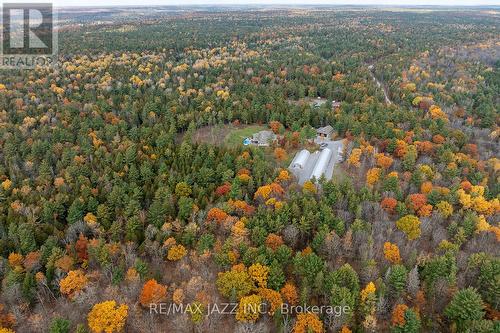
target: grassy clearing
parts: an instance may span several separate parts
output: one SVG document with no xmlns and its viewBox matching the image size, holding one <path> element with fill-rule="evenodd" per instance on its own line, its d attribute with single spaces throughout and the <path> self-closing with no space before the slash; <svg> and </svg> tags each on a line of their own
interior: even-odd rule
<svg viewBox="0 0 500 333">
<path fill-rule="evenodd" d="M 233 130 L 229 133 L 226 136 L 224 140 L 225 144 L 231 146 L 241 145 L 246 137 L 250 137 L 255 133 L 264 130 L 268 129 L 267 128 L 266 126 L 256 125 L 252 125 L 242 128 L 238 128 Z"/>
</svg>

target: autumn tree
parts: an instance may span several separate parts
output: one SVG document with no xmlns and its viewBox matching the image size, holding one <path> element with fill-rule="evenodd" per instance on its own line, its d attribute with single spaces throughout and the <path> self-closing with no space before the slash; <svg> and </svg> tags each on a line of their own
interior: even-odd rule
<svg viewBox="0 0 500 333">
<path fill-rule="evenodd" d="M 245 296 L 240 299 L 237 310 L 236 315 L 236 320 L 244 322 L 254 322 L 259 319 L 260 315 L 260 311 L 262 303 L 262 298 L 258 295 L 251 295 L 249 296 Z"/>
<path fill-rule="evenodd" d="M 287 159 L 287 154 L 285 150 L 282 148 L 278 147 L 274 149 L 274 154 L 275 158 L 279 161 L 283 161 Z"/>
<path fill-rule="evenodd" d="M 382 153 L 379 153 L 375 155 L 376 160 L 376 164 L 377 166 L 386 170 L 392 165 L 393 161 L 393 159 L 389 156 L 386 155 Z"/>
<path fill-rule="evenodd" d="M 385 258 L 390 262 L 395 264 L 399 264 L 401 259 L 400 260 L 400 255 L 398 246 L 389 242 L 385 242 L 384 245 L 383 249 Z"/>
<path fill-rule="evenodd" d="M 295 324 L 293 328 L 293 333 L 323 333 L 324 331 L 323 323 L 316 314 L 310 313 L 298 313 Z"/>
<path fill-rule="evenodd" d="M 176 261 L 181 259 L 186 255 L 187 251 L 183 245 L 179 244 L 170 247 L 167 253 L 167 259 L 170 261 Z"/>
<path fill-rule="evenodd" d="M 269 273 L 269 268 L 266 266 L 259 263 L 258 263 L 251 265 L 248 269 L 248 273 L 254 282 L 261 288 L 266 288 L 267 286 L 267 281 Z"/>
<path fill-rule="evenodd" d="M 95 304 L 92 308 L 88 315 L 88 325 L 92 333 L 100 333 L 123 332 L 128 314 L 128 306 L 124 304 L 119 305 L 113 300 Z"/>
<path fill-rule="evenodd" d="M 62 294 L 66 295 L 71 298 L 75 296 L 79 292 L 87 285 L 88 280 L 84 272 L 80 270 L 74 270 L 68 272 L 67 276 L 60 281 L 60 290 Z"/>
<path fill-rule="evenodd" d="M 372 186 L 376 183 L 377 183 L 380 177 L 381 173 L 381 169 L 379 168 L 373 168 L 369 169 L 366 175 L 366 182 L 368 186 Z"/>
<path fill-rule="evenodd" d="M 391 214 L 393 214 L 398 203 L 396 199 L 389 197 L 385 197 L 381 202 L 381 207 L 386 211 Z"/>
<path fill-rule="evenodd" d="M 166 299 L 167 292 L 167 288 L 159 283 L 154 279 L 149 279 L 144 285 L 140 294 L 139 301 L 142 306 L 147 307 L 153 304 L 158 304 Z"/>
<path fill-rule="evenodd" d="M 298 295 L 297 290 L 294 284 L 290 282 L 286 282 L 280 291 L 280 292 L 283 297 L 283 299 L 291 305 L 293 305 L 297 304 L 298 300 Z"/>
<path fill-rule="evenodd" d="M 409 240 L 413 240 L 419 237 L 421 232 L 420 227 L 420 222 L 419 218 L 413 215 L 406 215 L 398 220 L 396 223 L 397 228 L 406 234 Z"/>
<path fill-rule="evenodd" d="M 219 273 L 216 282 L 217 287 L 220 293 L 224 296 L 233 300 L 238 299 L 249 294 L 255 287 L 255 286 L 251 278 L 246 269 L 238 269 L 234 268 L 228 271 Z"/>
</svg>

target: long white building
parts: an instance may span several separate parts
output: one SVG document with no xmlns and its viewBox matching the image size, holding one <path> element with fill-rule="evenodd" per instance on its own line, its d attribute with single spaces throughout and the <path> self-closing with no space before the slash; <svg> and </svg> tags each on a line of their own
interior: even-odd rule
<svg viewBox="0 0 500 333">
<path fill-rule="evenodd" d="M 327 141 L 322 149 L 312 153 L 305 149 L 297 152 L 288 169 L 293 173 L 298 180 L 299 184 L 303 184 L 305 181 L 313 179 L 317 181 L 323 176 L 328 180 L 332 178 L 334 165 L 340 161 L 341 161 L 341 156 L 343 144 L 341 139 L 338 141 Z"/>
</svg>

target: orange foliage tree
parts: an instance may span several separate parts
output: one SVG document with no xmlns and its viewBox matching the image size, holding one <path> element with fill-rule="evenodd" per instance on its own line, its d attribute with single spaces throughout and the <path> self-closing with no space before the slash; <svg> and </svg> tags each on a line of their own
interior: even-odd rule
<svg viewBox="0 0 500 333">
<path fill-rule="evenodd" d="M 258 292 L 259 296 L 261 296 L 264 300 L 268 302 L 270 306 L 268 312 L 270 315 L 274 315 L 275 311 L 279 309 L 283 303 L 282 297 L 281 297 L 280 293 L 274 290 L 266 288 L 260 288 Z"/>
<path fill-rule="evenodd" d="M 289 172 L 287 170 L 283 169 L 282 170 L 281 169 L 277 178 L 277 181 L 284 182 L 285 182 L 291 179 Z"/>
<path fill-rule="evenodd" d="M 160 284 L 154 279 L 149 279 L 144 285 L 140 294 L 139 301 L 141 305 L 146 307 L 152 304 L 156 304 L 161 302 L 165 300 L 167 295 L 167 287 Z"/>
<path fill-rule="evenodd" d="M 411 208 L 412 209 L 416 212 L 423 206 L 427 203 L 427 199 L 425 195 L 420 193 L 417 193 L 409 195 L 409 204 Z"/>
<path fill-rule="evenodd" d="M 231 185 L 226 183 L 216 188 L 215 192 L 216 196 L 223 196 L 228 193 L 231 189 Z"/>
<path fill-rule="evenodd" d="M 310 313 L 299 313 L 297 316 L 296 322 L 292 332 L 297 333 L 320 333 L 324 332 L 323 323 L 316 314 Z"/>
<path fill-rule="evenodd" d="M 221 209 L 216 207 L 214 207 L 210 209 L 207 214 L 207 222 L 210 222 L 215 221 L 220 223 L 221 222 L 228 218 L 228 214 Z"/>
<path fill-rule="evenodd" d="M 80 261 L 88 260 L 88 254 L 87 250 L 88 244 L 88 239 L 82 234 L 80 234 L 79 239 L 76 241 L 75 246 L 75 250 L 78 257 Z"/>
<path fill-rule="evenodd" d="M 275 250 L 284 243 L 281 236 L 271 233 L 267 236 L 265 243 L 265 245 L 273 250 Z"/>
<path fill-rule="evenodd" d="M 282 148 L 278 147 L 274 149 L 274 154 L 275 158 L 279 161 L 283 161 L 287 159 L 287 154 L 285 150 Z"/>
<path fill-rule="evenodd" d="M 405 156 L 408 150 L 408 147 L 406 142 L 402 140 L 397 140 L 396 143 L 396 147 L 394 152 L 395 156 L 400 158 Z"/>
<path fill-rule="evenodd" d="M 433 186 L 432 182 L 428 181 L 426 181 L 421 184 L 421 191 L 423 194 L 427 194 L 432 191 L 433 187 Z"/>
<path fill-rule="evenodd" d="M 392 165 L 393 161 L 393 160 L 390 156 L 386 156 L 386 155 L 382 153 L 379 153 L 375 155 L 376 161 L 377 166 L 383 168 L 383 169 L 387 169 Z"/>
<path fill-rule="evenodd" d="M 269 124 L 269 126 L 274 133 L 277 134 L 278 134 L 283 126 L 279 121 L 271 121 Z"/>
<path fill-rule="evenodd" d="M 294 284 L 290 282 L 288 282 L 281 288 L 280 292 L 283 297 L 283 299 L 291 305 L 294 305 L 298 303 L 298 295 L 297 290 Z"/>
<path fill-rule="evenodd" d="M 392 326 L 404 326 L 405 324 L 405 320 L 404 315 L 408 308 L 408 306 L 404 304 L 397 304 L 394 309 L 392 313 L 391 322 Z"/>
<path fill-rule="evenodd" d="M 386 211 L 391 214 L 393 214 L 397 205 L 397 200 L 393 198 L 389 197 L 385 197 L 381 202 L 381 207 Z"/>
</svg>

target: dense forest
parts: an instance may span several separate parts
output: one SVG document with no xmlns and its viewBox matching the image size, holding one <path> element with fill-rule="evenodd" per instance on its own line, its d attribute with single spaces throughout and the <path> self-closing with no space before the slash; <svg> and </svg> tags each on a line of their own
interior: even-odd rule
<svg viewBox="0 0 500 333">
<path fill-rule="evenodd" d="M 76 333 L 125 332 L 391 332 L 402 333 L 435 332 L 500 333 L 500 162 L 499 158 L 500 52 L 500 11 L 493 9 L 439 9 L 308 8 L 146 10 L 141 8 L 70 11 L 60 14 L 58 65 L 51 68 L 0 71 L 0 333 L 25 332 Z M 301 186 L 287 168 L 298 149 L 313 147 L 314 128 L 332 125 L 337 139 L 344 141 L 344 161 L 335 166 L 334 178 L 308 181 Z M 247 146 L 229 137 L 252 126 L 271 130 L 280 138 L 269 147 Z M 284 312 L 285 306 L 332 307 L 335 311 Z M 328 100 L 318 108 L 307 102 L 319 98 Z M 236 304 L 227 314 L 220 304 Z M 162 308 L 184 310 L 160 313 Z"/>
</svg>

